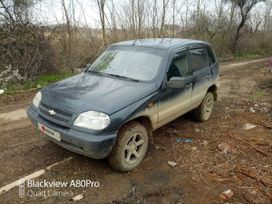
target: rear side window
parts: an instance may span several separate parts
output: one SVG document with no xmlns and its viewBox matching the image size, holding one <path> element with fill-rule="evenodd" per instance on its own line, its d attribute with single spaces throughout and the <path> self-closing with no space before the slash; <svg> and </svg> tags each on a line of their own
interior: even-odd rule
<svg viewBox="0 0 272 204">
<path fill-rule="evenodd" d="M 211 65 L 215 63 L 216 62 L 215 57 L 211 48 L 210 47 L 206 47 L 207 52 L 209 60 L 209 64 Z"/>
<path fill-rule="evenodd" d="M 206 53 L 205 48 L 197 48 L 195 49 L 191 49 L 190 52 L 190 62 L 192 70 L 193 71 L 199 70 L 210 65 L 209 64 L 208 58 Z"/>
</svg>

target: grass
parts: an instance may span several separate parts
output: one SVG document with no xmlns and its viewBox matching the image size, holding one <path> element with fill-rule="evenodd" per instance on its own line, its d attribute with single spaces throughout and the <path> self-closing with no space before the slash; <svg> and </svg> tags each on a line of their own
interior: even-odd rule
<svg viewBox="0 0 272 204">
<path fill-rule="evenodd" d="M 233 55 L 219 56 L 217 56 L 218 61 L 221 62 L 230 61 L 235 60 L 236 61 L 253 60 L 258 59 L 266 57 L 272 56 L 272 50 L 260 50 L 261 49 L 252 51 L 244 52 L 239 52 Z"/>
<path fill-rule="evenodd" d="M 70 71 L 64 71 L 66 72 L 47 74 L 43 75 L 38 77 L 36 80 L 32 81 L 27 81 L 21 84 L 8 84 L 7 88 L 6 89 L 5 94 L 10 94 L 14 93 L 18 91 L 24 91 L 36 88 L 40 88 L 46 86 L 50 84 L 61 80 L 77 74 Z"/>
<path fill-rule="evenodd" d="M 259 50 L 261 49 L 258 50 L 247 52 L 236 53 L 234 56 L 234 59 L 239 60 L 251 60 L 260 58 L 264 57 L 268 57 L 272 55 L 272 50 Z"/>
<path fill-rule="evenodd" d="M 263 57 L 263 55 L 256 53 L 238 53 L 234 55 L 234 59 L 239 60 L 250 60 L 257 59 L 261 57 Z"/>
<path fill-rule="evenodd" d="M 251 96 L 251 100 L 255 102 L 261 101 L 264 97 L 265 95 L 263 91 L 256 90 L 254 91 L 253 92 Z"/>
</svg>

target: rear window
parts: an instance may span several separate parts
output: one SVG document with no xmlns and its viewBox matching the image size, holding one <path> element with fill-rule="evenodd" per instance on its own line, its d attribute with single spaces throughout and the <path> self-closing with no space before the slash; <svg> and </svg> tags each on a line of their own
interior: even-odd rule
<svg viewBox="0 0 272 204">
<path fill-rule="evenodd" d="M 209 63 L 205 49 L 206 48 L 198 48 L 194 49 L 191 49 L 190 52 L 190 58 L 191 66 L 193 71 L 199 70 L 205 67 L 209 66 Z"/>
</svg>

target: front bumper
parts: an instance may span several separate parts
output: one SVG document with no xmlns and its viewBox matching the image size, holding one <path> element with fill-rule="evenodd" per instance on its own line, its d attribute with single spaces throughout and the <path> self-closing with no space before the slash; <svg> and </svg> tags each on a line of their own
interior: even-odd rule
<svg viewBox="0 0 272 204">
<path fill-rule="evenodd" d="M 61 137 L 61 141 L 60 142 L 48 136 L 47 137 L 54 142 L 59 145 L 73 152 L 97 159 L 101 159 L 106 157 L 110 154 L 115 142 L 118 133 L 115 132 L 107 134 L 92 134 L 83 132 L 72 128 L 68 128 L 58 125 L 47 120 L 40 116 L 34 108 L 30 106 L 27 111 L 28 118 L 32 121 L 36 128 L 38 128 L 38 122 L 55 131 L 60 133 Z"/>
</svg>

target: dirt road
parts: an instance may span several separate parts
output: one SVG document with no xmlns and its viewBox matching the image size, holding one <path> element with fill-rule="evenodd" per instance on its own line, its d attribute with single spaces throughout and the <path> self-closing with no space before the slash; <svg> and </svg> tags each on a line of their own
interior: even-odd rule
<svg viewBox="0 0 272 204">
<path fill-rule="evenodd" d="M 83 198 L 77 202 L 82 203 L 208 203 L 272 203 L 272 80 L 272 76 L 268 74 L 263 59 L 254 61 L 225 63 L 221 67 L 221 74 L 219 96 L 212 118 L 206 123 L 196 123 L 189 114 L 184 116 L 161 128 L 154 133 L 154 144 L 151 144 L 143 164 L 137 169 L 128 173 L 120 173 L 111 169 L 105 160 L 95 160 L 69 152 L 42 137 L 38 136 L 25 114 L 26 108 L 35 93 L 21 93 L 14 96 L 0 96 L 0 203 L 53 203 L 58 202 L 67 203 L 72 202 L 71 197 L 82 194 Z M 44 181 L 51 182 L 55 181 L 66 182 L 92 180 L 94 186 L 82 187 L 69 186 L 65 187 L 30 187 L 26 185 L 18 187 L 19 179 L 33 178 L 37 181 Z M 235 193 L 229 200 L 225 201 L 220 194 L 229 188 Z M 192 138 L 192 143 L 177 142 L 177 138 Z M 178 164 L 173 168 L 168 165 L 167 161 L 174 161 Z M 44 197 L 43 192 L 48 193 Z"/>
</svg>

